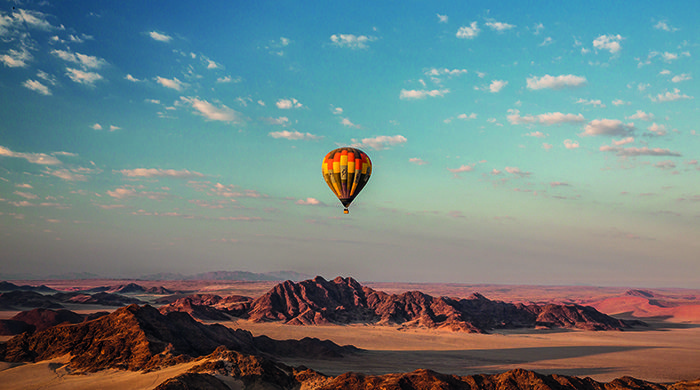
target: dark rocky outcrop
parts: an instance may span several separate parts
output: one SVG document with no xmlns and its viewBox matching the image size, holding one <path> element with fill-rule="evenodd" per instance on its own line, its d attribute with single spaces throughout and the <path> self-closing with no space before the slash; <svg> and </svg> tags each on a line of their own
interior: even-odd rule
<svg viewBox="0 0 700 390">
<path fill-rule="evenodd" d="M 515 304 L 490 300 L 477 293 L 465 299 L 435 297 L 416 291 L 390 295 L 361 285 L 352 278 L 337 278 L 331 281 L 316 276 L 315 279 L 296 283 L 289 281 L 279 284 L 267 293 L 251 302 L 246 317 L 255 322 L 278 321 L 295 325 L 365 323 L 406 327 L 418 327 L 448 329 L 456 331 L 487 332 L 495 329 L 536 327 L 555 328 L 574 328 L 590 330 L 621 330 L 636 325 L 642 325 L 641 321 L 631 322 L 616 319 L 599 312 L 593 308 L 574 304 L 560 305 Z"/>
<path fill-rule="evenodd" d="M 160 310 L 163 314 L 176 311 L 185 312 L 198 319 L 205 320 L 229 320 L 231 316 L 239 317 L 245 315 L 253 299 L 249 297 L 235 295 L 222 298 L 221 296 L 210 294 L 194 294 L 179 298 L 161 307 Z"/>
</svg>

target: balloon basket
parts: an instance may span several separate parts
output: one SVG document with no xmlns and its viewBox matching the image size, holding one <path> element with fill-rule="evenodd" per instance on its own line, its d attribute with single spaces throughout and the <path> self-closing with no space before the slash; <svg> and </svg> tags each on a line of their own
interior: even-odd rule
<svg viewBox="0 0 700 390">
<path fill-rule="evenodd" d="M 349 214 L 349 211 L 346 207 L 343 212 L 345 214 Z"/>
</svg>

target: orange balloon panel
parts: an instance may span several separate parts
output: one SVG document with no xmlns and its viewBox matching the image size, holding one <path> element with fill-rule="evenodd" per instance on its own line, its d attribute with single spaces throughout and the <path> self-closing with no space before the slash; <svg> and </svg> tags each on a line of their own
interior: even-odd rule
<svg viewBox="0 0 700 390">
<path fill-rule="evenodd" d="M 345 207 L 345 213 L 347 213 L 347 208 L 367 183 L 371 174 L 372 168 L 371 161 L 366 153 L 358 149 L 346 147 L 336 149 L 328 153 L 325 157 L 322 164 L 322 172 L 324 179 L 329 187 Z"/>
</svg>

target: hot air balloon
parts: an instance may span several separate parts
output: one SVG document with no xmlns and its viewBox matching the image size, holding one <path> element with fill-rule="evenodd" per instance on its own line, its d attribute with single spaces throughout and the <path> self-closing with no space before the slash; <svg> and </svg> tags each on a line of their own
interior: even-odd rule
<svg viewBox="0 0 700 390">
<path fill-rule="evenodd" d="M 336 149 L 328 153 L 325 157 L 322 164 L 322 171 L 324 179 L 330 188 L 344 206 L 344 213 L 348 214 L 348 208 L 351 203 L 367 183 L 371 174 L 372 168 L 371 162 L 367 154 L 358 149 L 347 147 Z"/>
</svg>

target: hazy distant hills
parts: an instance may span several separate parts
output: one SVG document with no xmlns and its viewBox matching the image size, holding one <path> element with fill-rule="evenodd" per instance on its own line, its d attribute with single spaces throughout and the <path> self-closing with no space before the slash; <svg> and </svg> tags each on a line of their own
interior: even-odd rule
<svg viewBox="0 0 700 390">
<path fill-rule="evenodd" d="M 249 281 L 274 281 L 291 280 L 295 281 L 304 280 L 310 278 L 311 276 L 292 271 L 284 271 L 260 273 L 256 273 L 245 271 L 214 271 L 190 275 L 184 275 L 177 273 L 159 273 L 142 276 L 139 280 L 226 280 Z"/>
</svg>

